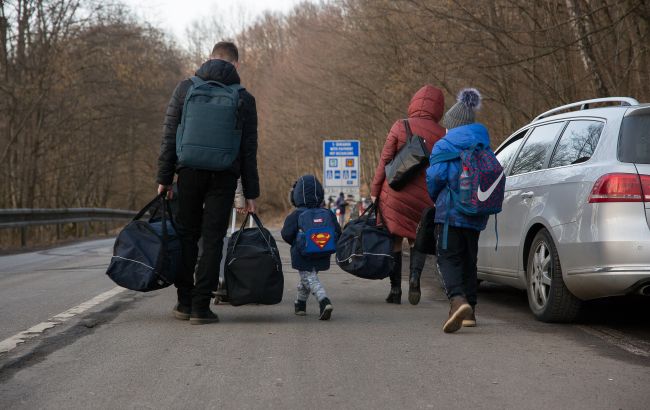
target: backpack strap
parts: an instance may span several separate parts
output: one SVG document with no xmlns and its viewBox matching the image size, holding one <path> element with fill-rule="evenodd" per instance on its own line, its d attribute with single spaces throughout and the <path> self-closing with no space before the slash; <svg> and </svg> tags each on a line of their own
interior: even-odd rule
<svg viewBox="0 0 650 410">
<path fill-rule="evenodd" d="M 226 85 L 221 82 L 213 80 L 204 80 L 197 76 L 191 76 L 190 79 L 195 89 L 196 88 L 206 84 L 213 84 L 222 88 L 227 88 L 232 90 L 236 92 L 240 92 L 246 89 L 240 84 L 236 84 Z"/>
<path fill-rule="evenodd" d="M 413 135 L 408 119 L 407 117 L 407 119 L 403 119 L 403 124 L 405 129 L 407 140 L 410 139 Z"/>
<path fill-rule="evenodd" d="M 207 83 L 206 81 L 197 76 L 191 76 L 190 79 L 192 82 L 194 87 L 198 87 Z"/>
<path fill-rule="evenodd" d="M 438 163 L 445 162 L 453 160 L 460 158 L 460 153 L 458 152 L 441 152 L 443 153 L 436 154 L 431 156 L 430 160 L 430 164 L 433 165 Z"/>
<path fill-rule="evenodd" d="M 495 252 L 497 251 L 498 247 L 499 238 L 498 235 L 497 216 L 497 214 L 494 214 L 495 220 L 495 235 L 496 239 L 495 248 Z"/>
<path fill-rule="evenodd" d="M 447 183 L 447 213 L 445 217 L 445 222 L 443 228 L 442 249 L 446 250 L 447 248 L 448 237 L 448 233 L 450 222 L 449 222 L 451 210 L 453 205 L 456 200 L 456 194 Z"/>
</svg>

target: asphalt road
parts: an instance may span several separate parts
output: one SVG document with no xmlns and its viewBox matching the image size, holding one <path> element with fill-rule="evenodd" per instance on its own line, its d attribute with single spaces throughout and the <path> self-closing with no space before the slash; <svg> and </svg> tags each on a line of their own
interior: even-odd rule
<svg viewBox="0 0 650 410">
<path fill-rule="evenodd" d="M 420 305 L 387 305 L 383 300 L 389 288 L 387 281 L 364 281 L 334 269 L 320 276 L 335 306 L 331 322 L 317 321 L 317 302 L 310 300 L 306 318 L 292 315 L 297 274 L 285 263 L 285 301 L 275 306 L 216 307 L 222 323 L 195 327 L 172 318 L 170 310 L 174 302 L 173 288 L 141 295 L 126 290 L 0 355 L 0 408 L 23 409 L 147 408 L 292 409 L 453 409 L 457 408 L 532 409 L 647 409 L 650 380 L 649 299 L 608 300 L 589 305 L 587 315 L 576 325 L 543 324 L 532 319 L 523 292 L 484 283 L 479 296 L 478 327 L 447 336 L 440 329 L 449 309 L 429 267 Z M 89 242 L 36 253 L 0 257 L 0 341 L 114 288 L 103 273 L 110 257 L 111 240 Z M 288 263 L 288 247 L 281 245 L 284 260 Z"/>
</svg>

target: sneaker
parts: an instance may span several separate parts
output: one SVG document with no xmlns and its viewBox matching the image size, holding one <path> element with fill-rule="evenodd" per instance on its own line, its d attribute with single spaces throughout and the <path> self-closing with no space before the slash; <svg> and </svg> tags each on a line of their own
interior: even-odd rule
<svg viewBox="0 0 650 410">
<path fill-rule="evenodd" d="M 176 319 L 183 320 L 189 320 L 190 318 L 191 311 L 191 307 L 179 304 L 178 302 L 174 307 L 172 311 L 173 314 Z"/>
<path fill-rule="evenodd" d="M 327 298 L 322 299 L 324 300 L 319 301 L 320 311 L 320 315 L 319 320 L 328 320 L 330 319 L 333 308 L 331 301 Z"/>
<path fill-rule="evenodd" d="M 295 301 L 294 306 L 295 310 L 295 314 L 301 316 L 305 316 L 306 314 L 306 301 Z"/>
<path fill-rule="evenodd" d="M 472 309 L 472 311 L 470 315 L 465 319 L 462 322 L 462 327 L 475 327 L 477 326 L 475 314 L 475 309 Z"/>
<path fill-rule="evenodd" d="M 219 322 L 219 317 L 208 308 L 207 310 L 199 311 L 192 311 L 189 318 L 190 324 L 195 325 L 199 325 L 206 324 L 215 323 Z"/>
<path fill-rule="evenodd" d="M 445 323 L 442 330 L 446 333 L 452 333 L 458 331 L 462 326 L 462 322 L 472 313 L 472 309 L 464 296 L 453 296 L 450 301 L 450 307 L 449 318 Z"/>
</svg>

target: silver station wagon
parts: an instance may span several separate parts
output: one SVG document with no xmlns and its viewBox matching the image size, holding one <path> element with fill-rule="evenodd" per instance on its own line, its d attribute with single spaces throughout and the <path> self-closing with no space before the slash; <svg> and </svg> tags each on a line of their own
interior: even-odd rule
<svg viewBox="0 0 650 410">
<path fill-rule="evenodd" d="M 498 232 L 494 228 L 494 215 L 480 238 L 478 262 L 479 279 L 505 284 L 527 290 L 530 308 L 537 319 L 549 322 L 567 322 L 575 319 L 584 300 L 637 293 L 650 296 L 650 104 L 639 104 L 635 99 L 618 97 L 583 101 L 556 108 L 540 115 L 533 121 L 510 136 L 495 152 L 506 173 L 506 189 L 502 212 L 497 216 Z"/>
</svg>

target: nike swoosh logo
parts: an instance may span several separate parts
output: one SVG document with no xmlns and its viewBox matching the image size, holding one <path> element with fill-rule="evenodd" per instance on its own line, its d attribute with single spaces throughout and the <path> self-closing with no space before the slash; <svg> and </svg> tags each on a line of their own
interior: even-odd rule
<svg viewBox="0 0 650 410">
<path fill-rule="evenodd" d="M 502 172 L 495 182 L 490 186 L 488 190 L 484 191 L 481 190 L 480 183 L 479 185 L 477 193 L 477 197 L 480 202 L 483 202 L 487 200 L 491 195 L 496 188 L 503 177 L 504 176 L 504 172 L 502 170 Z"/>
</svg>

